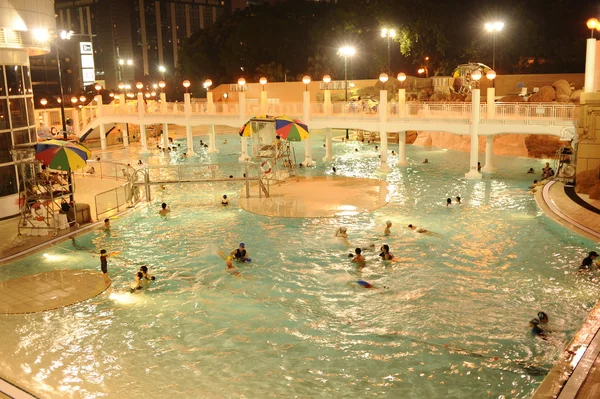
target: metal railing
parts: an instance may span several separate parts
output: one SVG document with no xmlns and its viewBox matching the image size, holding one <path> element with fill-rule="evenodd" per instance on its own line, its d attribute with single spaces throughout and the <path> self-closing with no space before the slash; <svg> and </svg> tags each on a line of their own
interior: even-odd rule
<svg viewBox="0 0 600 399">
<path fill-rule="evenodd" d="M 136 191 L 139 200 L 139 189 L 128 182 L 120 186 L 95 195 L 96 220 L 101 220 L 101 217 L 105 217 L 112 213 L 117 213 L 130 206 L 137 201 L 134 195 Z"/>
</svg>

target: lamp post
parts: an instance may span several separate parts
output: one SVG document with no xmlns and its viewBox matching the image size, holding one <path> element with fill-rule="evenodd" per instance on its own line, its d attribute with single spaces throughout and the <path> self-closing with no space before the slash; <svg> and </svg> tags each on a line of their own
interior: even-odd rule
<svg viewBox="0 0 600 399">
<path fill-rule="evenodd" d="M 308 91 L 308 85 L 311 81 L 311 80 L 310 76 L 306 75 L 304 77 L 303 75 L 302 81 L 305 85 L 305 91 Z"/>
<path fill-rule="evenodd" d="M 264 91 L 265 90 L 265 86 L 267 82 L 267 78 L 265 77 L 261 77 L 259 81 L 262 86 L 262 91 Z"/>
<path fill-rule="evenodd" d="M 382 28 L 381 35 L 383 38 L 387 38 L 387 42 L 388 62 L 388 69 L 387 71 L 389 75 L 391 72 L 391 66 L 390 68 L 391 60 L 391 39 L 395 37 L 396 33 L 395 29 Z"/>
<path fill-rule="evenodd" d="M 97 89 L 98 95 L 100 95 L 100 90 L 101 92 L 102 86 L 100 84 L 96 84 L 94 87 L 96 91 Z"/>
<path fill-rule="evenodd" d="M 144 86 L 142 82 L 137 82 L 136 85 L 136 89 L 137 87 L 138 91 L 141 91 Z"/>
<path fill-rule="evenodd" d="M 166 71 L 166 67 L 162 65 L 160 65 L 159 64 L 158 69 L 161 74 L 161 79 L 164 80 L 164 75 Z"/>
<path fill-rule="evenodd" d="M 188 93 L 188 90 L 191 84 L 189 80 L 184 80 L 182 84 L 185 89 L 186 89 L 186 93 Z"/>
<path fill-rule="evenodd" d="M 44 108 L 44 110 L 48 102 L 45 98 L 42 98 L 40 101 L 40 103 Z"/>
<path fill-rule="evenodd" d="M 485 28 L 487 31 L 492 33 L 493 47 L 493 52 L 492 69 L 494 70 L 496 69 L 495 64 L 495 56 L 496 42 L 496 38 L 497 32 L 501 31 L 504 27 L 504 23 L 499 21 L 495 21 L 497 22 L 490 22 L 485 24 Z"/>
<path fill-rule="evenodd" d="M 348 90 L 347 67 L 347 61 L 348 57 L 355 56 L 356 52 L 355 48 L 347 46 L 346 46 L 339 49 L 338 54 L 343 57 L 344 57 L 344 63 L 345 95 L 345 101 L 347 104 L 348 100 Z M 349 132 L 347 128 L 346 130 L 346 138 L 348 141 L 349 137 Z"/>
</svg>

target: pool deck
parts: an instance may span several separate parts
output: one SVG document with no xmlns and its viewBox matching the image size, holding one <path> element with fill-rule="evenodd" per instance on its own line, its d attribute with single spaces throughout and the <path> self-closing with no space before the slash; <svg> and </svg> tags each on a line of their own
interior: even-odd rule
<svg viewBox="0 0 600 399">
<path fill-rule="evenodd" d="M 562 399 L 586 399 L 600 398 L 600 301 L 591 312 L 573 339 L 565 349 L 534 395 L 534 399 L 557 398 Z M 535 193 L 536 200 L 541 209 L 550 217 L 558 223 L 596 242 L 600 242 L 600 200 L 593 200 L 583 194 L 573 195 L 573 191 L 560 182 L 551 181 L 544 185 L 536 188 Z M 593 250 L 598 248 L 589 248 Z"/>
</svg>

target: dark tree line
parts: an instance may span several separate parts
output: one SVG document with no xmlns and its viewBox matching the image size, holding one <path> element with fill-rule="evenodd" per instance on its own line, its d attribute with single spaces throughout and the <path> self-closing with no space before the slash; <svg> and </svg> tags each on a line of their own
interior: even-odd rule
<svg viewBox="0 0 600 399">
<path fill-rule="evenodd" d="M 374 78 L 387 69 L 387 41 L 380 36 L 382 26 L 395 27 L 398 32 L 391 45 L 392 73 L 404 72 L 408 75 L 415 75 L 418 68 L 427 67 L 429 75 L 449 75 L 458 64 L 472 62 L 492 63 L 492 35 L 484 30 L 484 22 L 497 19 L 505 21 L 505 27 L 496 37 L 496 68 L 498 73 L 538 73 L 583 72 L 585 60 L 585 39 L 590 36 L 584 22 L 596 11 L 592 1 L 552 0 L 518 0 L 486 1 L 464 0 L 460 2 L 425 0 L 338 0 L 337 4 L 299 0 L 290 0 L 276 4 L 249 8 L 220 21 L 208 29 L 194 33 L 184 44 L 177 73 L 199 85 L 209 77 L 215 84 L 235 82 L 242 75 L 250 83 L 265 75 L 270 81 L 299 80 L 305 73 L 318 80 L 327 73 L 334 79 L 343 79 L 344 63 L 336 51 L 343 45 L 356 46 L 357 54 L 348 61 L 349 78 Z"/>
</svg>

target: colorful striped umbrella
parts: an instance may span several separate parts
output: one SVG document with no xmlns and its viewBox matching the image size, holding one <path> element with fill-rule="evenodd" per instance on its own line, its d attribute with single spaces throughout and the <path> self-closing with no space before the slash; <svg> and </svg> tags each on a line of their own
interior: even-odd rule
<svg viewBox="0 0 600 399">
<path fill-rule="evenodd" d="M 275 122 L 276 134 L 280 136 L 283 139 L 289 141 L 302 141 L 306 139 L 310 136 L 307 125 L 301 121 L 297 119 L 292 120 L 291 118 L 284 116 L 280 117 L 276 117 Z"/>
<path fill-rule="evenodd" d="M 76 142 L 59 140 L 48 140 L 35 145 L 36 154 L 35 158 L 51 169 L 66 171 L 81 169 L 86 166 L 86 160 L 91 157 L 91 152 L 88 148 L 81 144 Z"/>
<path fill-rule="evenodd" d="M 251 121 L 247 121 L 242 127 L 239 132 L 239 135 L 242 137 L 248 137 L 252 136 L 253 132 L 251 125 Z"/>
</svg>

